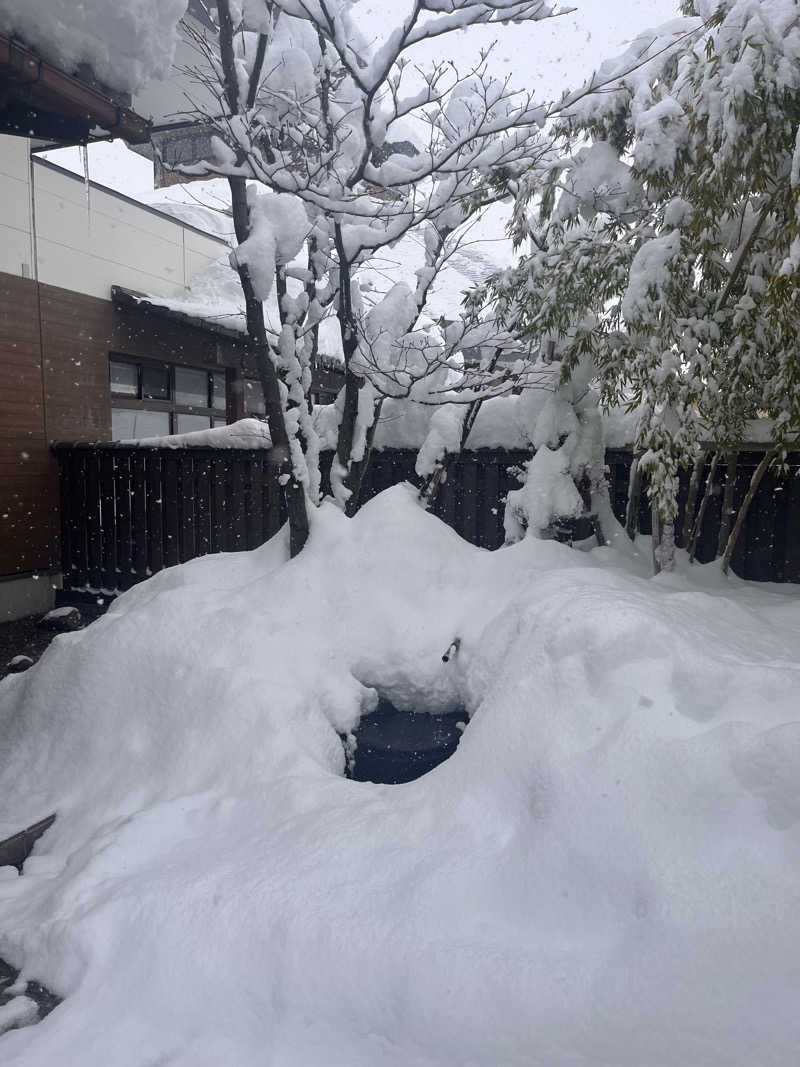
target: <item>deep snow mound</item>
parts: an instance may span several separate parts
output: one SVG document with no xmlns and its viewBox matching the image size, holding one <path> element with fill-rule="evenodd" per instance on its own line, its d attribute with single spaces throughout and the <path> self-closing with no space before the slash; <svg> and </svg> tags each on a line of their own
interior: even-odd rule
<svg viewBox="0 0 800 1067">
<path fill-rule="evenodd" d="M 476 1064 L 686 1067 L 793 1063 L 800 1038 L 796 998 L 800 920 L 795 897 L 800 865 L 800 603 L 796 590 L 722 581 L 712 567 L 650 581 L 607 548 L 586 554 L 531 539 L 493 554 L 474 548 L 420 508 L 406 486 L 377 496 L 351 521 L 328 504 L 316 515 L 308 548 L 289 563 L 283 533 L 255 552 L 207 557 L 160 574 L 123 595 L 106 616 L 83 631 L 57 638 L 35 669 L 0 683 L 0 837 L 55 810 L 59 819 L 38 844 L 21 877 L 0 878 L 0 955 L 66 998 L 44 1023 L 0 1037 L 3 1064 L 81 1063 L 85 1067 L 280 1063 L 282 1067 Z M 472 719 L 452 757 L 417 781 L 390 787 L 346 780 L 340 738 L 376 705 L 376 689 L 398 707 L 466 708 Z M 456 636 L 458 653 L 441 661 Z"/>
</svg>

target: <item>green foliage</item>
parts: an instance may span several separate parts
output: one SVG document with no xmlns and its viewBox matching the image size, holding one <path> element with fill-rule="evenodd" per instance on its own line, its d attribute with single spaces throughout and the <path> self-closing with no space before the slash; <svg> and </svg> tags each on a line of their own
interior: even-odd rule
<svg viewBox="0 0 800 1067">
<path fill-rule="evenodd" d="M 771 417 L 778 460 L 800 431 L 800 216 L 797 203 L 800 180 L 800 16 L 797 5 L 781 0 L 701 0 L 682 6 L 686 18 L 601 69 L 604 79 L 618 73 L 609 90 L 579 94 L 565 101 L 557 127 L 564 150 L 545 170 L 520 182 L 512 230 L 516 245 L 527 249 L 515 267 L 492 278 L 488 288 L 505 323 L 528 337 L 555 341 L 567 376 L 585 354 L 592 356 L 603 401 L 642 408 L 638 442 L 651 473 L 651 499 L 665 520 L 674 517 L 678 469 L 692 461 L 699 441 L 710 439 L 726 450 L 744 437 L 747 421 L 765 413 Z"/>
</svg>

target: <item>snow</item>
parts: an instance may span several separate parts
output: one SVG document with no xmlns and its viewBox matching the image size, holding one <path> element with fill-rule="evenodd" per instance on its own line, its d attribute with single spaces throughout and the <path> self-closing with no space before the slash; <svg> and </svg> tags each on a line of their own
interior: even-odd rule
<svg viewBox="0 0 800 1067">
<path fill-rule="evenodd" d="M 287 265 L 298 256 L 311 228 L 303 203 L 296 197 L 288 194 L 258 193 L 255 185 L 250 185 L 247 191 L 249 210 L 250 234 L 231 254 L 231 264 L 234 268 L 247 267 L 256 297 L 263 302 L 267 299 L 275 282 L 275 273 L 277 265 Z"/>
<path fill-rule="evenodd" d="M 187 0 L 127 0 L 123 3 L 111 3 L 106 0 L 13 0 L 2 0 L 0 7 L 0 34 L 16 35 L 50 62 L 70 74 L 77 73 L 81 64 L 88 64 L 97 78 L 110 88 L 129 92 L 140 88 L 153 78 L 163 78 L 170 70 L 177 40 L 177 24 L 186 11 Z"/>
<path fill-rule="evenodd" d="M 373 447 L 380 451 L 391 449 L 424 450 L 419 473 L 427 473 L 441 451 L 454 451 L 460 436 L 460 421 L 466 408 L 464 404 L 433 406 L 421 403 L 388 399 L 383 404 Z M 551 394 L 545 389 L 529 388 L 519 395 L 492 397 L 484 400 L 467 441 L 466 450 L 488 449 L 529 450 L 532 446 L 532 435 L 539 413 Z M 615 408 L 601 414 L 606 447 L 613 449 L 629 448 L 635 440 L 639 412 Z M 338 417 L 332 404 L 315 408 L 314 415 L 316 427 L 324 448 L 335 448 Z M 754 442 L 768 440 L 765 430 L 753 423 L 747 440 Z"/>
<path fill-rule="evenodd" d="M 631 264 L 627 289 L 622 301 L 622 312 L 629 324 L 636 323 L 650 316 L 663 300 L 662 292 L 668 285 L 672 277 L 672 264 L 681 256 L 681 230 L 673 230 L 665 235 L 653 238 L 638 249 Z"/>
<path fill-rule="evenodd" d="M 793 1064 L 800 1037 L 796 1000 L 800 858 L 800 601 L 796 589 L 724 580 L 714 564 L 649 579 L 649 546 L 627 561 L 608 548 L 585 553 L 530 538 L 493 554 L 471 546 L 422 509 L 402 485 L 378 496 L 350 521 L 329 503 L 314 513 L 311 541 L 299 558 L 288 563 L 286 531 L 254 552 L 210 556 L 162 572 L 124 594 L 86 630 L 58 637 L 33 669 L 0 683 L 0 837 L 57 811 L 21 877 L 0 882 L 0 956 L 66 999 L 44 1022 L 2 1037 L 3 1067 L 80 1063 L 82 1067 L 279 1063 L 283 1067 L 453 1067 L 571 1067 Z M 396 787 L 346 781 L 340 739 L 375 702 L 375 687 L 399 705 L 466 709 L 471 718 L 454 757 L 420 780 Z M 461 645 L 446 665 L 440 657 L 458 636 Z"/>
<path fill-rule="evenodd" d="M 75 612 L 75 608 L 72 606 L 63 606 L 61 607 L 52 609 L 44 616 L 42 621 L 56 621 L 70 616 Z"/>
<path fill-rule="evenodd" d="M 510 539 L 520 537 L 526 529 L 537 533 L 547 528 L 554 519 L 578 518 L 584 510 L 584 504 L 570 472 L 571 455 L 564 448 L 552 450 L 543 444 L 526 465 L 525 481 L 521 488 L 508 493 L 505 521 L 506 536 Z"/>
<path fill-rule="evenodd" d="M 222 449 L 271 449 L 271 440 L 267 424 L 255 418 L 244 418 L 229 425 L 184 433 L 132 440 L 122 441 L 121 444 L 148 447 L 188 448 L 195 447 Z"/>
<path fill-rule="evenodd" d="M 11 1028 L 26 1025 L 34 1020 L 38 1012 L 38 1008 L 35 1001 L 25 996 L 16 996 L 4 1005 L 0 1006 L 0 1035 Z"/>
<path fill-rule="evenodd" d="M 224 179 L 213 179 L 205 182 L 196 181 L 188 185 L 180 184 L 149 191 L 139 196 L 141 200 L 160 211 L 205 232 L 221 238 L 232 245 L 236 242 L 227 183 Z"/>
</svg>

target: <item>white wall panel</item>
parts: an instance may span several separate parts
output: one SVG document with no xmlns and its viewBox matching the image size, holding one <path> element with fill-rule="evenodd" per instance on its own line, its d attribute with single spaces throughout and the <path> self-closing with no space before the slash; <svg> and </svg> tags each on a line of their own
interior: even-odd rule
<svg viewBox="0 0 800 1067">
<path fill-rule="evenodd" d="M 33 252 L 31 236 L 28 140 L 23 138 L 0 135 L 0 271 L 11 274 L 31 276 L 33 271 Z"/>
<path fill-rule="evenodd" d="M 29 163 L 29 142 L 23 138 L 0 136 L 0 271 L 18 275 L 37 276 L 44 283 L 108 300 L 112 285 L 120 285 L 158 296 L 180 295 L 196 273 L 226 253 L 227 245 L 217 238 L 192 230 L 174 218 L 93 184 L 88 191 L 80 177 L 35 159 L 32 169 Z M 33 175 L 36 230 L 36 264 L 31 231 L 31 170 Z"/>
</svg>

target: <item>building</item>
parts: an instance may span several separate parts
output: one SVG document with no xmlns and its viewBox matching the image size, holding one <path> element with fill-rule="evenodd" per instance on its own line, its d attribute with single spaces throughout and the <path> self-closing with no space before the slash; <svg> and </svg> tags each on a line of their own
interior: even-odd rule
<svg viewBox="0 0 800 1067">
<path fill-rule="evenodd" d="M 49 448 L 53 442 L 154 436 L 219 425 L 259 412 L 261 401 L 256 372 L 240 328 L 171 309 L 170 303 L 185 294 L 192 279 L 228 254 L 227 242 L 188 223 L 77 176 L 31 154 L 28 139 L 3 135 L 0 139 L 0 621 L 51 607 L 60 572 L 58 468 Z M 334 370 L 321 370 L 314 388 L 330 400 L 341 378 Z"/>
</svg>

